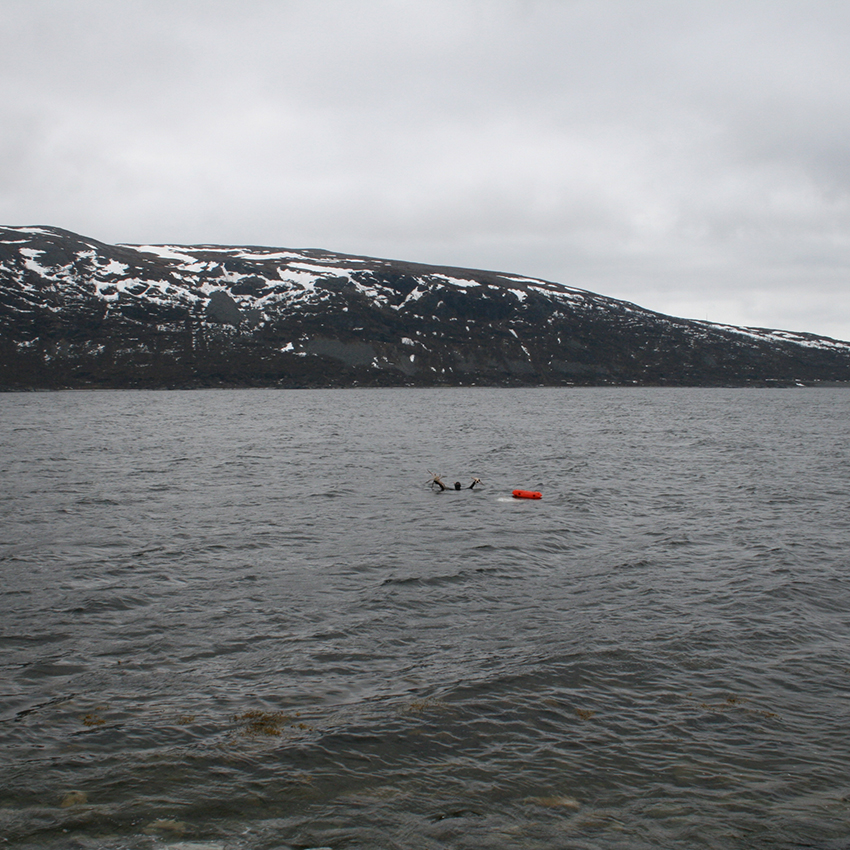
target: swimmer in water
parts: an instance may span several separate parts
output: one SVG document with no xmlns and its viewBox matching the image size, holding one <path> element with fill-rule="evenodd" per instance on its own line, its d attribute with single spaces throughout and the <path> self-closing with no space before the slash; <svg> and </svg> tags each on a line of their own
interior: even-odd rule
<svg viewBox="0 0 850 850">
<path fill-rule="evenodd" d="M 463 489 L 461 484 L 458 480 L 454 483 L 453 488 L 451 488 L 443 482 L 440 475 L 432 473 L 432 478 L 430 482 L 432 489 L 435 484 L 443 491 L 450 489 L 454 489 L 456 491 Z M 474 489 L 476 485 L 483 486 L 479 478 L 473 478 L 472 483 L 465 489 Z"/>
</svg>

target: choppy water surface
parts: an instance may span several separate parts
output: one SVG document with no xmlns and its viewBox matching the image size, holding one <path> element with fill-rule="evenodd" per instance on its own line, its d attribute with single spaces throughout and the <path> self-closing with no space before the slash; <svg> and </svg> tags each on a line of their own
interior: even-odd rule
<svg viewBox="0 0 850 850">
<path fill-rule="evenodd" d="M 0 830 L 5 846 L 27 848 L 545 848 L 850 847 L 850 392 L 835 390 L 460 390 L 85 392 L 0 396 Z M 484 491 L 435 493 L 425 486 L 428 468 L 464 482 L 480 475 Z M 543 491 L 540 502 L 512 500 L 515 486 Z"/>
</svg>

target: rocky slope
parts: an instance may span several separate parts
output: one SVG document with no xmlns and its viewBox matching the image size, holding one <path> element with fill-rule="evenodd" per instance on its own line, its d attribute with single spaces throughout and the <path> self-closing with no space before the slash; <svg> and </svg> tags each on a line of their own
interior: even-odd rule
<svg viewBox="0 0 850 850">
<path fill-rule="evenodd" d="M 566 286 L 516 275 L 342 255 L 324 251 L 254 247 L 109 245 L 52 227 L 0 227 L 0 388 L 269 386 L 294 387 L 481 385 L 758 385 L 850 381 L 850 344 L 808 334 L 727 326 L 668 317 L 625 302 Z"/>
</svg>

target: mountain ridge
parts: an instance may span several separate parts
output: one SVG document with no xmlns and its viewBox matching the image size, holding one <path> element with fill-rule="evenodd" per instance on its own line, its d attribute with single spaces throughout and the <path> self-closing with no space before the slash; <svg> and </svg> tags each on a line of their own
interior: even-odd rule
<svg viewBox="0 0 850 850">
<path fill-rule="evenodd" d="M 516 274 L 342 254 L 320 249 L 294 249 L 264 246 L 107 244 L 54 226 L 0 227 L 0 389 L 115 388 L 425 386 L 559 386 L 584 385 L 736 386 L 850 382 L 850 343 L 807 333 L 733 326 L 667 316 L 628 302 L 562 284 Z"/>
</svg>

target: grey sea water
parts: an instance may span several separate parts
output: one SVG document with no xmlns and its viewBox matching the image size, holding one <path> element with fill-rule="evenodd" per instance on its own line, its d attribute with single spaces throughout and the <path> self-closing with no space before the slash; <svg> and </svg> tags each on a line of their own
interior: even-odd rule
<svg viewBox="0 0 850 850">
<path fill-rule="evenodd" d="M 0 841 L 5 847 L 54 849 L 257 848 L 850 848 L 850 393 L 841 390 L 457 389 L 451 390 L 99 392 L 1 395 L 0 402 Z M 467 484 L 474 474 L 484 481 L 483 491 L 432 492 L 428 469 Z M 513 500 L 516 487 L 541 490 L 540 502 Z"/>
</svg>

